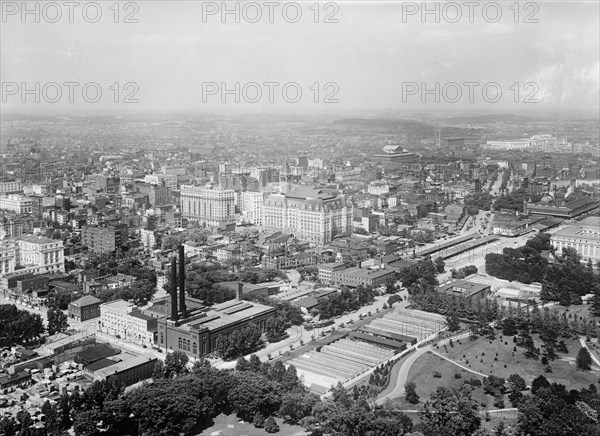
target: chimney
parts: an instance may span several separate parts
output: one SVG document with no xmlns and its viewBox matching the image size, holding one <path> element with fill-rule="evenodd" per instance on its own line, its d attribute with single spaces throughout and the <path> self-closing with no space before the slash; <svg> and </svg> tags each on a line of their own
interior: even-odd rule
<svg viewBox="0 0 600 436">
<path fill-rule="evenodd" d="M 179 249 L 179 308 L 182 314 L 182 318 L 186 318 L 186 313 L 185 290 L 185 267 L 184 246 L 180 244 Z"/>
<path fill-rule="evenodd" d="M 241 301 L 242 297 L 243 282 L 238 282 L 238 287 L 236 293 L 236 301 Z"/>
<path fill-rule="evenodd" d="M 171 257 L 171 287 L 170 291 L 171 295 L 171 321 L 178 321 L 177 296 L 177 264 L 176 257 Z"/>
</svg>

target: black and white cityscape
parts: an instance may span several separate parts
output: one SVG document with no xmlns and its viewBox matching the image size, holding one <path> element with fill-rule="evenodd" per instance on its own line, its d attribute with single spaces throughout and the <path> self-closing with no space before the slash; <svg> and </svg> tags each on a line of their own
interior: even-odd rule
<svg viewBox="0 0 600 436">
<path fill-rule="evenodd" d="M 264 436 L 600 436 L 600 4 L 596 2 L 384 1 L 0 1 L 0 436 Z"/>
</svg>

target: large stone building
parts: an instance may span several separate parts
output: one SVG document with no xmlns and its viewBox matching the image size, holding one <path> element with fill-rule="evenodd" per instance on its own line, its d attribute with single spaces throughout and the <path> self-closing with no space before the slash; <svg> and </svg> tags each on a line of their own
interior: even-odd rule
<svg viewBox="0 0 600 436">
<path fill-rule="evenodd" d="M 290 233 L 300 240 L 321 245 L 331 242 L 335 236 L 352 230 L 352 205 L 346 200 L 345 196 L 333 190 L 300 186 L 296 186 L 284 194 L 271 194 L 266 196 L 263 207 L 263 226 L 266 231 L 280 231 L 284 233 Z"/>
<path fill-rule="evenodd" d="M 583 260 L 591 259 L 593 261 L 600 259 L 600 217 L 596 216 L 591 216 L 579 222 L 572 224 L 560 229 L 552 234 L 551 241 L 552 245 L 556 248 L 559 254 L 564 248 L 574 248 L 581 256 Z"/>
<path fill-rule="evenodd" d="M 79 322 L 87 321 L 87 320 L 99 317 L 101 316 L 100 306 L 102 302 L 101 300 L 91 295 L 86 295 L 70 303 L 68 309 L 69 318 Z"/>
<path fill-rule="evenodd" d="M 223 224 L 230 224 L 235 222 L 235 191 L 226 189 L 213 189 L 205 187 L 199 187 L 186 185 L 182 185 L 180 198 L 182 215 L 185 218 L 199 221 L 200 222 L 215 226 Z"/>
<path fill-rule="evenodd" d="M 186 308 L 185 312 L 178 310 L 178 315 L 175 320 L 167 315 L 171 310 L 171 304 L 168 296 L 155 301 L 152 307 L 144 312 L 151 316 L 157 316 L 157 338 L 156 345 L 167 350 L 179 350 L 195 358 L 208 355 L 217 349 L 219 337 L 226 335 L 254 323 L 264 333 L 267 320 L 275 316 L 275 311 L 273 307 L 250 302 L 242 301 L 239 298 L 209 307 L 203 305 L 201 301 L 187 297 L 185 300 Z"/>
<path fill-rule="evenodd" d="M 520 150 L 543 151 L 548 151 L 556 149 L 564 149 L 568 144 L 567 140 L 563 138 L 557 138 L 547 134 L 543 134 L 539 135 L 535 135 L 529 138 L 525 138 L 505 140 L 490 140 L 481 146 L 483 150 Z"/>
<path fill-rule="evenodd" d="M 32 212 L 33 203 L 30 197 L 24 195 L 18 194 L 11 194 L 7 195 L 0 195 L 0 210 L 3 210 L 13 212 L 20 214 L 24 214 Z"/>
<path fill-rule="evenodd" d="M 393 144 L 384 146 L 381 153 L 370 155 L 368 157 L 369 160 L 383 163 L 406 164 L 411 163 L 415 163 L 419 161 L 419 156 L 402 148 L 402 147 L 398 145 Z"/>
<path fill-rule="evenodd" d="M 0 277 L 18 270 L 23 273 L 27 273 L 36 274 L 43 273 L 64 272 L 64 248 L 62 240 L 58 240 L 29 235 L 7 239 L 0 241 Z"/>
</svg>

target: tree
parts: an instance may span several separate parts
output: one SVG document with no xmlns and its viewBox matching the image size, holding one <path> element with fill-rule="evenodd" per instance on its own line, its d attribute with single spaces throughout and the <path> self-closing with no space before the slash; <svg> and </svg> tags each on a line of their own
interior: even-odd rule
<svg viewBox="0 0 600 436">
<path fill-rule="evenodd" d="M 412 404 L 418 404 L 420 399 L 419 400 L 419 396 L 416 392 L 416 383 L 412 382 L 407 382 L 405 385 L 405 390 L 406 398 L 405 396 L 406 401 L 407 401 Z"/>
<path fill-rule="evenodd" d="M 247 371 L 235 373 L 236 384 L 230 390 L 228 394 L 228 399 L 232 408 L 236 413 L 238 417 L 246 421 L 250 422 L 258 411 L 264 416 L 268 416 L 276 412 L 281 407 L 281 384 L 270 380 L 263 374 Z"/>
<path fill-rule="evenodd" d="M 56 309 L 50 309 L 47 311 L 47 315 L 48 331 L 49 335 L 53 335 L 57 333 L 60 333 L 68 329 L 68 318 L 63 311 Z"/>
<path fill-rule="evenodd" d="M 591 366 L 593 362 L 592 358 L 587 348 L 583 347 L 579 350 L 576 361 L 577 368 L 583 371 L 587 371 L 591 370 Z"/>
<path fill-rule="evenodd" d="M 166 373 L 166 369 L 163 361 L 159 359 L 158 359 L 155 364 L 153 372 L 152 377 L 155 380 L 164 378 Z"/>
<path fill-rule="evenodd" d="M 600 398 L 596 392 L 584 390 L 580 392 L 573 390 L 568 392 L 564 385 L 554 383 L 550 386 L 537 392 L 537 394 L 524 400 L 518 407 L 519 411 L 518 418 L 518 434 L 531 436 L 592 435 L 596 436 L 599 434 L 598 417 L 589 406 L 593 404 L 597 405 Z"/>
<path fill-rule="evenodd" d="M 538 391 L 542 389 L 550 387 L 550 384 L 548 380 L 542 375 L 540 375 L 532 381 L 531 390 L 532 394 L 536 395 Z"/>
<path fill-rule="evenodd" d="M 145 306 L 153 297 L 156 291 L 155 283 L 153 283 L 148 279 L 140 279 L 133 282 L 129 288 L 125 290 L 124 294 L 121 298 L 127 301 L 131 301 L 138 306 Z"/>
<path fill-rule="evenodd" d="M 165 359 L 165 377 L 170 378 L 175 377 L 187 372 L 186 368 L 189 358 L 184 352 L 180 351 L 175 351 L 172 353 L 168 353 Z"/>
<path fill-rule="evenodd" d="M 126 397 L 127 404 L 139 426 L 139 434 L 156 435 L 172 435 L 189 432 L 200 422 L 206 422 L 215 412 L 213 400 L 209 392 L 205 390 L 200 379 L 190 375 L 171 380 L 164 379 L 151 384 L 147 384 L 132 391 Z"/>
<path fill-rule="evenodd" d="M 449 331 L 452 332 L 458 331 L 460 328 L 460 321 L 457 313 L 456 312 L 452 312 L 452 313 L 446 316 L 446 323 Z"/>
<path fill-rule="evenodd" d="M 319 397 L 314 394 L 307 394 L 297 393 L 289 393 L 282 395 L 281 404 L 278 414 L 287 420 L 292 423 L 298 423 L 301 419 L 310 415 L 313 407 L 316 404 L 320 401 Z"/>
<path fill-rule="evenodd" d="M 45 329 L 41 318 L 38 314 L 32 314 L 27 311 L 18 309 L 15 305 L 9 304 L 0 305 L 0 347 L 11 347 L 15 345 L 25 345 L 39 338 Z"/>
<path fill-rule="evenodd" d="M 439 273 L 443 273 L 445 270 L 445 263 L 442 257 L 437 257 L 435 261 L 436 271 Z"/>
<path fill-rule="evenodd" d="M 483 382 L 484 392 L 493 396 L 500 395 L 504 394 L 506 388 L 505 385 L 505 379 L 503 378 L 491 375 L 485 378 L 484 378 Z"/>
<path fill-rule="evenodd" d="M 76 414 L 73 424 L 73 430 L 76 436 L 100 436 L 102 433 L 98 430 L 98 425 L 102 419 L 103 414 L 97 410 L 90 410 L 86 411 L 81 411 Z"/>
<path fill-rule="evenodd" d="M 256 412 L 254 415 L 253 421 L 252 422 L 254 426 L 254 427 L 259 428 L 263 428 L 263 427 L 265 423 L 265 418 L 260 412 Z"/>
<path fill-rule="evenodd" d="M 271 342 L 275 342 L 283 337 L 286 333 L 286 323 L 284 318 L 280 316 L 276 316 L 267 320 L 266 325 L 266 334 L 267 340 Z"/>
<path fill-rule="evenodd" d="M 224 359 L 230 359 L 237 356 L 246 354 L 255 350 L 261 344 L 261 333 L 259 329 L 255 324 L 252 323 L 247 326 L 237 330 L 235 330 L 228 334 L 220 336 L 217 341 L 217 351 L 220 357 Z"/>
<path fill-rule="evenodd" d="M 273 417 L 274 416 L 269 416 L 265 422 L 264 423 L 264 428 L 267 433 L 277 433 L 280 429 L 277 423 Z"/>
<path fill-rule="evenodd" d="M 479 427 L 481 423 L 481 419 L 477 411 L 477 404 L 471 397 L 472 388 L 464 384 L 462 385 L 449 388 L 443 387 L 438 387 L 436 391 L 424 405 L 424 410 L 420 415 L 421 423 L 416 427 L 426 435 L 447 436 L 463 435 L 468 436 L 472 435 Z"/>
<path fill-rule="evenodd" d="M 516 391 L 522 391 L 526 390 L 527 387 L 524 378 L 517 374 L 513 374 L 508 377 L 508 382 L 511 390 Z"/>
</svg>

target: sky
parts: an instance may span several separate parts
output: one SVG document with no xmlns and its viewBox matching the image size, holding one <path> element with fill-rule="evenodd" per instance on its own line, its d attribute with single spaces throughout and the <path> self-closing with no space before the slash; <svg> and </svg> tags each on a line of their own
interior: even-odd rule
<svg viewBox="0 0 600 436">
<path fill-rule="evenodd" d="M 60 1 L 44 8 L 44 3 L 28 2 L 26 7 L 35 12 L 23 15 L 21 2 L 2 1 L 2 20 L 0 34 L 2 98 L 2 111 L 43 110 L 190 111 L 208 109 L 306 110 L 310 111 L 363 110 L 410 110 L 505 111 L 552 110 L 597 111 L 600 99 L 600 12 L 599 2 L 477 2 L 471 11 L 467 2 L 297 2 L 242 2 L 158 1 L 114 2 L 75 2 L 70 22 L 69 7 Z M 238 13 L 221 14 L 225 8 Z"/>
</svg>

